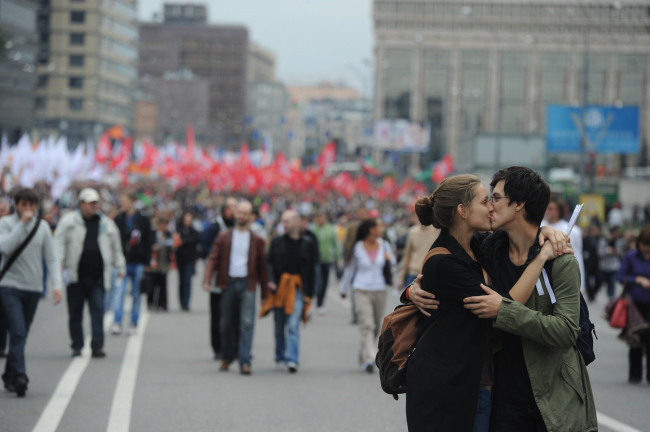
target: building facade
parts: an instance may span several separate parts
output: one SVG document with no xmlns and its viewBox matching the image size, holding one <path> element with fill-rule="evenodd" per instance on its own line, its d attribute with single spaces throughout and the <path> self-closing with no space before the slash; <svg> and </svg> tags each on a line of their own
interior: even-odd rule
<svg viewBox="0 0 650 432">
<path fill-rule="evenodd" d="M 138 30 L 136 20 L 136 0 L 90 0 L 80 1 L 58 0 L 41 0 L 38 15 L 38 27 L 40 42 L 38 57 L 38 77 L 36 97 L 36 117 L 42 133 L 57 132 L 68 135 L 68 142 L 73 144 L 91 138 L 95 138 L 104 130 L 114 125 L 123 125 L 128 133 L 133 129 L 134 99 L 136 87 L 138 54 L 137 50 Z"/>
<path fill-rule="evenodd" d="M 16 142 L 22 133 L 29 132 L 35 123 L 34 110 L 34 92 L 37 80 L 36 67 L 36 59 L 38 48 L 38 41 L 36 28 L 38 5 L 34 0 L 3 0 L 0 8 L 0 133 L 6 135 L 11 142 Z"/>
<path fill-rule="evenodd" d="M 302 157 L 305 163 L 313 163 L 324 145 L 333 140 L 338 141 L 337 151 L 340 156 L 347 155 L 351 156 L 359 152 L 360 148 L 369 144 L 368 132 L 372 115 L 370 102 L 361 95 L 357 90 L 345 86 L 322 83 L 314 86 L 294 86 L 288 87 L 291 105 L 286 117 L 287 121 L 287 153 L 293 157 Z"/>
<path fill-rule="evenodd" d="M 181 73 L 168 73 L 160 77 L 143 76 L 140 81 L 140 89 L 142 93 L 149 96 L 151 101 L 155 101 L 157 108 L 156 112 L 155 131 L 149 138 L 153 139 L 153 142 L 160 145 L 167 141 L 185 142 L 187 126 L 191 124 L 194 130 L 196 141 L 203 143 L 212 142 L 213 137 L 220 135 L 222 131 L 210 123 L 208 118 L 209 108 L 209 81 L 195 76 L 186 70 Z"/>
<path fill-rule="evenodd" d="M 402 119 L 430 122 L 432 126 L 431 155 L 436 159 L 448 152 L 453 156 L 459 170 L 470 170 L 476 166 L 474 158 L 482 155 L 475 149 L 477 137 L 486 134 L 533 136 L 544 136 L 546 132 L 546 108 L 547 104 L 640 106 L 642 154 L 629 159 L 628 163 L 645 163 L 650 132 L 650 83 L 647 76 L 650 71 L 650 1 L 627 2 L 596 0 L 573 2 L 554 0 L 532 3 L 526 0 L 475 0 L 464 2 L 449 0 L 375 0 L 373 9 L 376 61 L 375 118 Z M 563 161 L 578 163 L 578 155 L 563 155 Z M 599 157 L 615 164 L 618 158 Z"/>
<path fill-rule="evenodd" d="M 238 149 L 245 136 L 244 124 L 246 109 L 248 34 L 246 27 L 236 26 L 210 25 L 205 22 L 196 22 L 193 12 L 190 21 L 180 19 L 181 11 L 170 19 L 166 15 L 164 23 L 144 23 L 140 25 L 140 39 L 139 52 L 140 56 L 139 73 L 141 77 L 162 78 L 166 73 L 186 70 L 191 72 L 195 77 L 206 81 L 208 86 L 207 122 L 214 128 L 214 135 L 206 138 L 220 146 Z M 164 107 L 159 106 L 159 115 L 163 115 Z M 165 11 L 176 11 L 166 7 Z"/>
</svg>

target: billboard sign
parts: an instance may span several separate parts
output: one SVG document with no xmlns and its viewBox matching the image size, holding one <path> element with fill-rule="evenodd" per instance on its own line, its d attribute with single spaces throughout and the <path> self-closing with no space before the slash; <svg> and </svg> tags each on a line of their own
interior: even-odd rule
<svg viewBox="0 0 650 432">
<path fill-rule="evenodd" d="M 404 119 L 392 120 L 386 119 L 376 120 L 374 127 L 374 138 L 376 147 L 380 150 L 412 152 L 428 152 L 431 135 L 431 127 L 430 123 L 413 122 Z"/>
<path fill-rule="evenodd" d="M 611 106 L 589 106 L 585 108 L 585 120 L 582 119 L 582 108 L 568 105 L 547 105 L 547 152 L 552 153 L 579 153 L 581 148 L 582 133 L 584 129 L 587 140 L 587 151 L 602 154 L 606 153 L 625 154 L 638 154 L 640 150 L 640 111 L 638 106 L 615 107 Z"/>
</svg>

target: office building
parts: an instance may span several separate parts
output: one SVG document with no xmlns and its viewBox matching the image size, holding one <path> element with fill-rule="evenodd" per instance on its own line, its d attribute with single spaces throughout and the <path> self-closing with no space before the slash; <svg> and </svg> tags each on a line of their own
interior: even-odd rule
<svg viewBox="0 0 650 432">
<path fill-rule="evenodd" d="M 73 145 L 89 138 L 96 138 L 104 130 L 114 125 L 122 125 L 129 133 L 133 128 L 133 107 L 136 88 L 138 54 L 137 49 L 138 31 L 136 21 L 136 0 L 87 0 L 81 1 L 59 0 L 40 0 L 38 15 L 38 29 L 40 41 L 38 56 L 38 75 L 36 105 L 36 114 L 39 127 L 44 133 L 59 132 L 68 136 L 68 142 Z"/>
<path fill-rule="evenodd" d="M 0 68 L 0 133 L 6 135 L 10 142 L 16 142 L 23 133 L 28 132 L 35 125 L 34 110 L 34 92 L 37 80 L 36 67 L 36 57 L 38 49 L 38 42 L 36 28 L 38 5 L 34 0 L 3 0 L 0 6 Z"/>
<path fill-rule="evenodd" d="M 184 13 L 173 8 L 177 5 L 165 5 L 165 16 L 164 23 L 144 23 L 140 25 L 139 68 L 140 77 L 162 78 L 167 73 L 177 73 L 184 70 L 190 71 L 195 79 L 207 81 L 207 121 L 214 129 L 214 135 L 206 138 L 217 145 L 238 149 L 244 137 L 244 122 L 246 111 L 248 32 L 245 27 L 237 26 L 211 25 L 204 20 L 197 22 L 193 11 L 189 21 L 181 19 Z M 159 104 L 159 115 L 166 109 Z M 174 12 L 173 17 L 168 16 L 168 12 Z"/>
<path fill-rule="evenodd" d="M 432 126 L 430 158 L 437 159 L 450 152 L 461 171 L 470 171 L 479 165 L 477 158 L 489 156 L 496 167 L 502 155 L 483 155 L 476 147 L 477 139 L 484 135 L 540 137 L 542 144 L 546 133 L 546 108 L 548 104 L 587 105 L 640 105 L 642 155 L 627 158 L 627 163 L 642 163 L 647 160 L 647 148 L 650 135 L 650 111 L 647 106 L 650 96 L 650 26 L 649 1 L 630 2 L 597 0 L 574 2 L 551 0 L 532 3 L 525 0 L 506 0 L 498 1 L 476 0 L 465 2 L 446 0 L 375 0 L 373 10 L 376 64 L 375 118 L 400 119 L 429 122 Z M 578 156 L 573 153 L 554 160 L 558 163 L 578 163 Z M 623 159 L 616 156 L 601 155 L 598 159 L 614 166 Z"/>
</svg>

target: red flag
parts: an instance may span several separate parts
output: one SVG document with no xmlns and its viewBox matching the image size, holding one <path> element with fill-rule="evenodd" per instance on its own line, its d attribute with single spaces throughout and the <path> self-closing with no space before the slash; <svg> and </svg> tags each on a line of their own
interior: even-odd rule
<svg viewBox="0 0 650 432">
<path fill-rule="evenodd" d="M 435 183 L 439 183 L 451 174 L 454 170 L 454 165 L 453 160 L 450 154 L 446 154 L 434 167 L 432 171 L 432 179 Z"/>
<path fill-rule="evenodd" d="M 325 172 L 325 171 L 330 164 L 336 161 L 336 143 L 333 141 L 331 141 L 325 145 L 322 150 L 317 159 L 317 164 L 321 173 Z"/>
<path fill-rule="evenodd" d="M 112 156 L 112 145 L 107 132 L 104 132 L 100 137 L 97 146 L 97 150 L 95 156 L 95 162 L 102 164 L 109 161 Z"/>
<path fill-rule="evenodd" d="M 132 138 L 127 136 L 122 142 L 117 154 L 113 158 L 110 166 L 111 170 L 117 170 L 115 171 L 125 172 L 128 167 L 131 157 L 131 148 Z"/>
<path fill-rule="evenodd" d="M 153 167 L 159 156 L 158 149 L 153 145 L 149 139 L 146 139 L 143 144 L 143 152 L 141 160 L 138 163 L 138 168 L 142 170 L 149 170 Z"/>
</svg>

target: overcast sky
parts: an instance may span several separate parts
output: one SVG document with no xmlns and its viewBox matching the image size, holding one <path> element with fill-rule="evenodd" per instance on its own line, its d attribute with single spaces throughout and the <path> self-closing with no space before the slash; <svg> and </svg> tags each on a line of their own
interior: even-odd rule
<svg viewBox="0 0 650 432">
<path fill-rule="evenodd" d="M 367 94 L 370 90 L 372 75 L 372 29 L 371 16 L 372 0 L 191 0 L 190 3 L 207 3 L 210 24 L 241 24 L 247 26 L 250 39 L 275 54 L 278 78 L 286 84 L 310 84 L 320 81 L 343 81 Z M 141 21 L 151 21 L 154 13 L 161 12 L 165 0 L 139 0 L 138 5 L 138 14 Z M 167 0 L 169 4 L 175 0 Z"/>
</svg>

